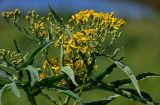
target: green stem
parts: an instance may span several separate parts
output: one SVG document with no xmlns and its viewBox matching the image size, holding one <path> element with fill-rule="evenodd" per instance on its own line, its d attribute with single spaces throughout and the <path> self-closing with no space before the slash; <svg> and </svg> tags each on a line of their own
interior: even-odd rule
<svg viewBox="0 0 160 105">
<path fill-rule="evenodd" d="M 27 85 L 23 85 L 22 87 L 25 92 L 26 92 L 27 96 L 28 99 L 31 104 L 32 105 L 37 105 L 35 98 L 35 97 L 32 93 L 30 87 L 29 89 L 29 85 L 25 84 Z"/>
<path fill-rule="evenodd" d="M 30 100 L 31 105 L 37 105 L 35 98 L 33 95 L 27 95 L 29 102 Z"/>
<path fill-rule="evenodd" d="M 84 87 L 86 82 L 87 74 L 84 76 L 83 83 L 80 90 L 78 95 L 81 96 L 83 92 Z M 75 105 L 77 104 L 77 101 L 75 101 L 74 104 Z"/>
<path fill-rule="evenodd" d="M 58 97 L 59 105 L 63 105 L 60 93 L 58 93 Z"/>
<path fill-rule="evenodd" d="M 68 96 L 67 96 L 63 105 L 68 105 L 69 101 L 70 101 L 70 97 Z"/>
</svg>

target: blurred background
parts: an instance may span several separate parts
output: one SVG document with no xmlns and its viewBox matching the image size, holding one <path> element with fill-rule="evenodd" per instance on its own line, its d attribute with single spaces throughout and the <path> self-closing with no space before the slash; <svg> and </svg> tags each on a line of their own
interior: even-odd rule
<svg viewBox="0 0 160 105">
<path fill-rule="evenodd" d="M 121 51 L 121 55 L 126 57 L 125 58 L 124 62 L 129 65 L 136 75 L 137 74 L 143 72 L 151 72 L 160 73 L 160 0 L 66 0 L 24 0 L 0 0 L 0 12 L 4 11 L 11 10 L 18 8 L 24 13 L 30 10 L 36 10 L 40 14 L 45 15 L 48 11 L 48 4 L 50 4 L 57 12 L 61 17 L 65 18 L 69 18 L 73 14 L 81 10 L 89 9 L 93 9 L 99 12 L 115 12 L 116 16 L 124 19 L 128 23 L 121 29 L 122 33 L 122 36 L 115 45 L 118 45 L 118 47 L 123 47 Z M 30 41 L 12 25 L 8 24 L 0 17 L 0 48 L 4 48 L 14 50 L 13 39 L 16 39 L 25 52 L 29 50 L 34 48 L 34 45 L 30 44 Z M 140 82 L 139 83 L 141 89 L 151 94 L 156 101 L 160 103 L 160 79 L 156 78 L 147 79 Z M 4 101 L 3 100 L 4 105 L 29 105 L 25 96 L 25 95 L 21 98 L 16 98 L 11 92 L 7 92 L 3 97 Z M 86 101 L 96 100 L 105 97 L 113 93 L 100 91 L 99 90 L 95 90 L 86 93 L 81 96 Z M 109 104 L 112 105 L 143 105 L 138 103 L 121 97 Z M 110 77 L 106 79 L 106 82 L 114 79 L 118 79 L 126 77 L 122 71 L 116 70 Z M 41 96 L 37 96 L 38 105 L 52 105 L 48 101 Z M 107 61 L 105 62 L 103 58 L 98 58 L 98 63 L 103 64 L 103 66 L 99 69 L 104 69 L 108 66 Z M 49 93 L 52 94 L 52 92 Z"/>
</svg>

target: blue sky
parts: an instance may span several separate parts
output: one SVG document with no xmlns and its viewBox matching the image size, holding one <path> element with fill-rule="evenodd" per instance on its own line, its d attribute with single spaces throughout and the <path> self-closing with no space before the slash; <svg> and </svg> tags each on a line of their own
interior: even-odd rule
<svg viewBox="0 0 160 105">
<path fill-rule="evenodd" d="M 97 11 L 107 12 L 111 12 L 114 11 L 117 15 L 121 16 L 126 15 L 129 17 L 137 17 L 146 16 L 144 15 L 150 16 L 147 14 L 151 14 L 153 11 L 147 7 L 140 5 L 132 3 L 118 2 L 112 2 L 115 0 L 105 0 L 107 1 L 101 0 L 2 0 L 2 2 L 0 2 L 0 12 L 3 11 L 9 10 L 17 8 L 19 8 L 23 11 L 26 11 L 34 9 L 38 11 L 39 10 L 45 11 L 48 10 L 48 4 L 49 4 L 58 12 L 64 12 L 62 13 L 70 12 L 72 13 L 77 12 L 81 10 L 89 9 L 93 9 Z"/>
</svg>

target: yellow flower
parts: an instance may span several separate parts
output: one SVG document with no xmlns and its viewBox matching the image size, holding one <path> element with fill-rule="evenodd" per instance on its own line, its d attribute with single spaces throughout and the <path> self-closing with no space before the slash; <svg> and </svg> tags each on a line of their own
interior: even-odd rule
<svg viewBox="0 0 160 105">
<path fill-rule="evenodd" d="M 40 73 L 39 76 L 40 80 L 42 80 L 46 78 L 48 76 L 44 73 Z"/>
<path fill-rule="evenodd" d="M 84 64 L 83 60 L 76 60 L 78 61 L 74 62 L 74 66 L 76 70 L 77 70 L 81 69 L 84 65 Z"/>
</svg>

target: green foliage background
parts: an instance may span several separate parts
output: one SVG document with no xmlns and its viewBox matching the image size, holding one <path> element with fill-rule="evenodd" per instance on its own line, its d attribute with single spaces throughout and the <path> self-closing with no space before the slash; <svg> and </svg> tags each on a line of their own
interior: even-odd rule
<svg viewBox="0 0 160 105">
<path fill-rule="evenodd" d="M 160 75 L 160 46 L 159 48 L 160 42 L 160 18 L 158 15 L 156 18 L 152 19 L 127 20 L 127 25 L 124 25 L 126 26 L 122 28 L 122 36 L 115 45 L 116 46 L 117 45 L 124 48 L 121 51 L 121 55 L 126 57 L 125 58 L 124 62 L 128 64 L 131 67 L 135 74 L 137 74 L 143 72 L 152 72 L 159 73 Z M 21 47 L 24 52 L 31 51 L 35 46 L 32 44 L 30 42 L 27 38 L 14 27 L 2 20 L 2 17 L 0 17 L 0 22 L 1 20 L 0 27 L 0 48 L 3 48 L 10 49 L 14 50 L 13 39 L 16 39 L 18 43 L 19 42 Z M 139 82 L 140 88 L 145 91 L 149 93 L 157 102 L 160 102 L 160 88 L 159 79 L 153 78 L 155 79 L 147 79 L 142 82 Z M 19 98 L 15 97 L 12 92 L 6 92 L 6 93 L 3 98 L 4 100 L 4 105 L 29 105 L 27 98 L 23 91 L 21 91 L 23 95 Z M 109 96 L 112 93 L 95 90 L 83 94 L 82 96 L 84 100 L 89 101 Z M 122 97 L 120 97 L 111 103 L 111 105 L 122 105 L 142 105 L 139 103 L 137 103 L 133 101 L 129 101 L 126 99 Z M 119 79 L 125 77 L 125 74 L 120 70 L 116 70 L 108 79 L 107 77 L 106 81 L 110 81 L 114 79 Z M 36 99 L 38 103 L 38 105 L 51 105 L 51 103 L 46 99 L 42 96 L 38 96 Z M 103 66 L 99 66 L 101 70 L 105 69 L 111 62 L 107 61 L 103 61 L 101 57 L 99 57 L 97 62 L 102 65 L 103 63 Z M 49 93 L 56 97 L 57 92 L 51 91 Z M 112 51 L 114 47 L 110 49 Z M 53 51 L 54 54 L 57 51 Z"/>
</svg>

